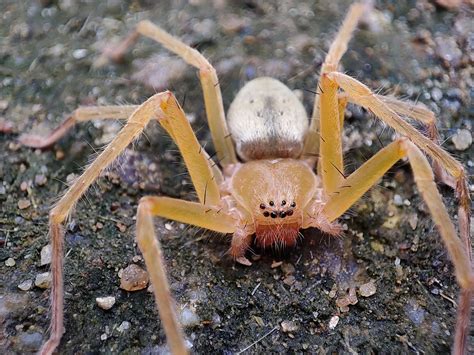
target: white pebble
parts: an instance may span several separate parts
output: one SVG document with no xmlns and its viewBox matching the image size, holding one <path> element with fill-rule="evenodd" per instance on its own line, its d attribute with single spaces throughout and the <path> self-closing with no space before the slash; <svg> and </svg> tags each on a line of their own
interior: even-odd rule
<svg viewBox="0 0 474 355">
<path fill-rule="evenodd" d="M 200 320 L 198 316 L 194 311 L 193 309 L 189 308 L 185 308 L 181 311 L 180 316 L 180 322 L 183 327 L 191 327 L 197 325 L 199 325 L 200 321 Z"/>
<path fill-rule="evenodd" d="M 117 329 L 118 331 L 122 333 L 129 329 L 130 329 L 131 325 L 130 322 L 126 321 L 123 321 Z"/>
<path fill-rule="evenodd" d="M 16 263 L 14 259 L 13 258 L 9 258 L 5 261 L 5 265 L 9 267 L 11 267 L 15 266 Z"/>
<path fill-rule="evenodd" d="M 35 279 L 35 286 L 44 289 L 50 288 L 52 280 L 52 276 L 50 272 L 46 272 L 44 273 L 38 274 Z"/>
<path fill-rule="evenodd" d="M 107 340 L 107 335 L 108 334 L 104 333 L 102 335 L 101 333 L 100 339 L 103 341 Z"/>
<path fill-rule="evenodd" d="M 403 204 L 403 200 L 401 196 L 397 194 L 395 194 L 393 198 L 393 201 L 396 206 L 402 206 Z"/>
<path fill-rule="evenodd" d="M 340 317 L 338 316 L 334 316 L 330 319 L 329 323 L 329 327 L 330 329 L 334 329 L 337 325 L 339 321 Z"/>
<path fill-rule="evenodd" d="M 369 297 L 375 294 L 377 290 L 376 287 L 376 286 L 373 281 L 368 282 L 360 286 L 359 291 L 360 295 L 364 297 Z"/>
<path fill-rule="evenodd" d="M 33 283 L 32 280 L 26 280 L 22 282 L 18 285 L 18 288 L 23 291 L 27 291 L 31 289 Z"/>
<path fill-rule="evenodd" d="M 52 253 L 51 245 L 49 244 L 48 244 L 42 248 L 40 255 L 41 255 L 41 259 L 40 264 L 41 266 L 50 264 L 51 263 Z"/>
<path fill-rule="evenodd" d="M 86 57 L 88 53 L 87 49 L 75 49 L 72 54 L 75 59 L 82 59 Z"/>
<path fill-rule="evenodd" d="M 467 149 L 471 146 L 472 142 L 472 136 L 470 131 L 465 129 L 460 129 L 452 138 L 452 140 L 457 150 L 462 151 Z"/>
<path fill-rule="evenodd" d="M 106 296 L 108 297 L 97 297 L 96 300 L 97 305 L 102 309 L 107 310 L 111 309 L 114 305 L 116 301 L 115 297 L 111 296 Z"/>
<path fill-rule="evenodd" d="M 283 332 L 288 333 L 295 332 L 297 331 L 299 327 L 298 326 L 295 322 L 287 320 L 286 320 L 282 322 L 281 323 L 281 327 Z"/>
</svg>

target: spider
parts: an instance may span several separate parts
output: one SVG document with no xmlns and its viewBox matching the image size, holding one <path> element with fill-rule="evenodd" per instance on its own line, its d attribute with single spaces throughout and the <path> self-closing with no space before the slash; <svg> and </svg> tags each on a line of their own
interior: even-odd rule
<svg viewBox="0 0 474 355">
<path fill-rule="evenodd" d="M 470 201 L 464 169 L 458 162 L 440 147 L 433 114 L 424 108 L 374 93 L 364 84 L 338 71 L 338 66 L 354 30 L 369 5 L 355 2 L 350 8 L 323 64 L 312 116 L 309 121 L 304 108 L 292 91 L 275 79 L 264 77 L 251 80 L 239 92 L 228 110 L 226 121 L 217 72 L 200 53 L 148 21 L 140 22 L 135 31 L 115 48 L 105 52 L 101 62 L 120 59 L 141 34 L 151 38 L 199 70 L 208 122 L 220 167 L 215 164 L 197 140 L 176 98 L 168 91 L 155 94 L 140 106 L 111 106 L 79 108 L 47 138 L 25 134 L 19 139 L 23 144 L 38 148 L 48 147 L 64 135 L 75 123 L 100 118 L 127 119 L 126 124 L 114 139 L 69 189 L 50 212 L 50 232 L 53 255 L 52 260 L 53 285 L 51 294 L 52 308 L 51 335 L 40 351 L 43 355 L 52 353 L 59 344 L 63 331 L 63 258 L 64 235 L 62 224 L 82 195 L 99 176 L 144 129 L 148 122 L 155 118 L 178 145 L 200 202 L 193 202 L 165 197 L 148 196 L 140 200 L 137 216 L 137 241 L 146 263 L 154 289 L 154 296 L 170 348 L 176 354 L 188 353 L 183 334 L 175 313 L 159 241 L 154 234 L 153 217 L 161 217 L 232 235 L 229 253 L 238 263 L 251 265 L 245 254 L 253 239 L 262 246 L 281 245 L 294 245 L 300 229 L 315 228 L 332 235 L 341 234 L 341 227 L 336 221 L 399 160 L 407 158 L 412 168 L 415 180 L 455 266 L 456 276 L 461 289 L 453 353 L 465 353 L 469 329 L 470 307 L 474 285 L 470 251 Z M 345 176 L 342 152 L 342 131 L 345 105 L 349 102 L 362 106 L 399 133 L 400 137 L 376 154 L 349 176 Z M 455 189 L 459 202 L 458 216 L 460 239 L 456 233 L 434 181 L 434 174 L 445 183 Z M 421 134 L 401 117 L 417 120 L 428 126 L 428 137 Z M 432 168 L 425 154 L 432 159 Z"/>
</svg>

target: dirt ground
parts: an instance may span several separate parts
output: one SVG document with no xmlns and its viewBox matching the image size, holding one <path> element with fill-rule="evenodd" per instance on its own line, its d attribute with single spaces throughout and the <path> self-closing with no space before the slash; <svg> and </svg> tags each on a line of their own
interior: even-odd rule
<svg viewBox="0 0 474 355">
<path fill-rule="evenodd" d="M 25 1 L 1 0 L 0 43 L 0 122 L 11 122 L 13 132 L 0 134 L 0 347 L 6 353 L 33 353 L 48 336 L 49 290 L 34 286 L 36 275 L 49 271 L 49 265 L 41 265 L 40 251 L 48 242 L 48 211 L 68 183 L 121 127 L 114 121 L 81 124 L 48 151 L 31 150 L 16 143 L 19 132 L 48 133 L 79 105 L 138 104 L 157 91 L 167 88 L 174 92 L 188 114 L 201 143 L 212 153 L 197 73 L 149 40 L 141 39 L 121 65 L 109 64 L 97 70 L 91 65 L 105 46 L 128 33 L 139 20 L 148 18 L 203 52 L 218 69 L 226 109 L 240 87 L 251 78 L 264 75 L 275 76 L 300 93 L 310 113 L 319 67 L 350 1 L 244 1 L 217 0 L 167 1 L 103 1 Z M 258 250 L 250 268 L 235 264 L 225 255 L 231 238 L 169 221 L 156 220 L 156 227 L 164 247 L 171 285 L 193 353 L 266 353 L 270 352 L 355 353 L 448 353 L 452 343 L 458 289 L 447 253 L 417 191 L 408 164 L 400 163 L 341 220 L 345 230 L 344 238 L 332 239 L 308 229 L 296 248 L 283 251 Z M 136 205 L 141 196 L 155 194 L 191 199 L 195 196 L 178 152 L 157 124 L 151 123 L 144 134 L 82 199 L 68 224 L 66 236 L 65 327 L 59 353 L 125 353 L 158 354 L 166 352 L 165 339 L 150 291 L 125 292 L 119 288 L 119 271 L 133 263 L 143 266 L 134 238 Z M 472 7 L 443 8 L 428 0 L 376 2 L 374 12 L 366 15 L 343 61 L 343 70 L 377 90 L 424 103 L 437 114 L 444 147 L 454 155 L 473 173 L 473 147 L 468 143 L 473 122 L 472 87 L 473 36 Z M 345 134 L 347 170 L 352 171 L 395 136 L 361 109 L 352 106 L 347 109 Z M 456 202 L 450 189 L 441 186 L 451 216 L 456 220 Z M 114 296 L 117 303 L 108 311 L 98 308 L 95 298 Z M 352 305 L 344 306 L 349 288 L 357 289 Z M 471 331 L 470 350 L 474 351 L 474 335 Z"/>
</svg>

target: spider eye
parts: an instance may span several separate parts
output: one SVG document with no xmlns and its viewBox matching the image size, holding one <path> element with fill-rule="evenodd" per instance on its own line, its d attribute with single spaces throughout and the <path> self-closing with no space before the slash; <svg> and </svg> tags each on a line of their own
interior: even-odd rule
<svg viewBox="0 0 474 355">
<path fill-rule="evenodd" d="M 271 214 L 267 211 L 263 212 L 264 217 L 267 217 Z"/>
<path fill-rule="evenodd" d="M 283 212 L 280 212 L 280 216 L 281 218 L 285 218 L 287 214 L 285 211 L 281 211 Z"/>
<path fill-rule="evenodd" d="M 288 210 L 286 213 L 287 216 L 292 216 L 293 214 L 293 210 Z"/>
<path fill-rule="evenodd" d="M 260 206 L 261 209 L 265 209 L 266 207 L 264 203 L 261 203 Z"/>
<path fill-rule="evenodd" d="M 295 206 L 296 208 L 296 202 L 292 202 L 290 206 L 294 208 Z"/>
<path fill-rule="evenodd" d="M 276 218 L 277 217 L 277 213 L 275 212 L 271 212 L 270 216 L 273 218 Z"/>
<path fill-rule="evenodd" d="M 286 205 L 287 201 L 286 203 L 286 200 L 282 200 L 281 204 L 282 206 Z"/>
<path fill-rule="evenodd" d="M 269 201 L 269 205 L 272 206 L 274 206 L 274 201 Z"/>
</svg>

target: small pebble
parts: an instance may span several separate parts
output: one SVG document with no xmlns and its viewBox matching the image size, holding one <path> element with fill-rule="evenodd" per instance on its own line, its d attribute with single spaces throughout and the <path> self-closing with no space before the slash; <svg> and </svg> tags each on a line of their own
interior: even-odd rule
<svg viewBox="0 0 474 355">
<path fill-rule="evenodd" d="M 364 297 L 369 297 L 375 294 L 377 290 L 376 287 L 376 286 L 373 281 L 368 282 L 360 286 L 359 291 L 360 295 Z"/>
<path fill-rule="evenodd" d="M 284 275 L 290 275 L 294 273 L 295 271 L 295 267 L 290 263 L 283 263 L 281 267 L 282 271 L 286 274 Z"/>
<path fill-rule="evenodd" d="M 395 194 L 393 198 L 393 201 L 396 206 L 402 206 L 403 204 L 403 200 L 401 196 L 397 194 Z"/>
<path fill-rule="evenodd" d="M 21 333 L 19 336 L 19 342 L 22 350 L 26 353 L 35 352 L 40 349 L 41 345 L 43 342 L 43 336 L 41 333 L 37 332 L 30 333 L 28 332 L 24 332 L 26 333 Z"/>
<path fill-rule="evenodd" d="M 131 323 L 127 321 L 123 321 L 117 329 L 120 333 L 123 333 L 129 329 L 130 329 L 131 325 Z"/>
<path fill-rule="evenodd" d="M 63 159 L 65 155 L 64 151 L 60 150 L 57 150 L 56 153 L 56 158 L 57 160 L 61 160 Z"/>
<path fill-rule="evenodd" d="M 408 317 L 414 324 L 418 326 L 422 324 L 423 323 L 425 319 L 426 313 L 422 306 L 415 300 L 411 298 L 405 306 L 405 312 Z"/>
<path fill-rule="evenodd" d="M 49 244 L 45 246 L 42 249 L 40 254 L 41 256 L 40 264 L 41 266 L 50 264 L 51 262 L 52 254 L 51 245 Z"/>
<path fill-rule="evenodd" d="M 295 332 L 299 329 L 298 325 L 294 322 L 292 321 L 286 320 L 281 323 L 281 325 L 282 331 L 286 333 Z"/>
<path fill-rule="evenodd" d="M 108 334 L 104 333 L 102 335 L 101 333 L 100 339 L 103 341 L 107 340 L 107 335 Z"/>
<path fill-rule="evenodd" d="M 119 230 L 122 234 L 123 233 L 127 230 L 127 226 L 122 223 L 118 222 L 117 221 L 116 226 Z"/>
<path fill-rule="evenodd" d="M 271 265 L 272 270 L 273 269 L 278 267 L 282 265 L 284 263 L 281 261 L 273 261 Z"/>
<path fill-rule="evenodd" d="M 132 259 L 132 261 L 135 263 L 139 263 L 137 262 L 143 261 L 143 258 L 139 255 L 135 255 Z"/>
<path fill-rule="evenodd" d="M 265 324 L 262 318 L 258 316 L 253 316 L 253 317 L 255 321 L 259 326 L 263 327 Z"/>
<path fill-rule="evenodd" d="M 417 228 L 418 219 L 418 216 L 415 212 L 408 217 L 409 226 L 410 225 L 413 231 L 414 230 Z"/>
<path fill-rule="evenodd" d="M 27 191 L 28 187 L 28 182 L 24 181 L 22 182 L 21 182 L 20 186 L 20 190 L 24 192 Z"/>
<path fill-rule="evenodd" d="M 16 263 L 14 259 L 13 258 L 9 258 L 5 261 L 5 265 L 9 267 L 11 267 L 15 266 Z"/>
<path fill-rule="evenodd" d="M 33 284 L 32 280 L 26 280 L 22 282 L 18 285 L 18 288 L 23 291 L 27 291 L 31 289 Z"/>
<path fill-rule="evenodd" d="M 9 102 L 6 100 L 0 100 L 0 111 L 3 111 L 7 109 L 9 105 Z"/>
<path fill-rule="evenodd" d="M 180 316 L 180 322 L 183 327 L 190 327 L 195 326 L 200 324 L 200 319 L 193 309 L 186 307 L 181 311 Z"/>
<path fill-rule="evenodd" d="M 340 317 L 338 316 L 334 316 L 330 319 L 329 323 L 329 327 L 330 329 L 334 329 L 337 325 L 339 321 Z"/>
<path fill-rule="evenodd" d="M 290 286 L 294 284 L 296 280 L 294 276 L 289 276 L 287 277 L 283 280 L 283 283 L 287 284 L 286 285 Z"/>
<path fill-rule="evenodd" d="M 384 253 L 384 248 L 383 244 L 382 244 L 378 242 L 374 241 L 370 243 L 372 249 L 377 252 L 382 253 Z"/>
<path fill-rule="evenodd" d="M 18 208 L 21 209 L 25 209 L 31 206 L 31 202 L 27 199 L 20 199 L 18 202 Z"/>
<path fill-rule="evenodd" d="M 47 181 L 47 179 L 45 175 L 41 174 L 37 175 L 36 174 L 34 181 L 35 181 L 35 185 L 39 186 L 43 186 L 46 185 Z"/>
<path fill-rule="evenodd" d="M 50 272 L 46 272 L 44 273 L 38 274 L 35 279 L 35 286 L 36 286 L 42 289 L 46 289 L 50 288 L 52 280 L 52 276 Z"/>
<path fill-rule="evenodd" d="M 432 97 L 434 101 L 438 102 L 442 99 L 443 95 L 442 91 L 437 87 L 436 87 L 432 89 L 431 93 L 431 97 Z"/>
<path fill-rule="evenodd" d="M 131 264 L 122 271 L 121 276 L 120 288 L 127 291 L 134 291 L 141 290 L 147 287 L 149 279 L 147 272 L 135 264 Z"/>
<path fill-rule="evenodd" d="M 349 305 L 354 305 L 358 303 L 358 301 L 356 293 L 354 288 L 351 288 L 348 293 L 341 297 L 340 297 L 336 300 L 336 304 L 340 309 L 343 313 L 349 311 Z"/>
<path fill-rule="evenodd" d="M 455 146 L 456 150 L 462 151 L 467 149 L 471 146 L 472 142 L 472 136 L 470 131 L 465 129 L 460 129 L 452 138 L 452 140 Z"/>
<path fill-rule="evenodd" d="M 114 305 L 116 301 L 115 297 L 111 296 L 107 296 L 105 297 L 97 297 L 96 300 L 97 305 L 102 309 L 107 310 L 111 309 Z"/>
<path fill-rule="evenodd" d="M 88 53 L 87 49 L 77 49 L 73 51 L 72 54 L 75 59 L 82 59 L 86 57 Z"/>
</svg>

